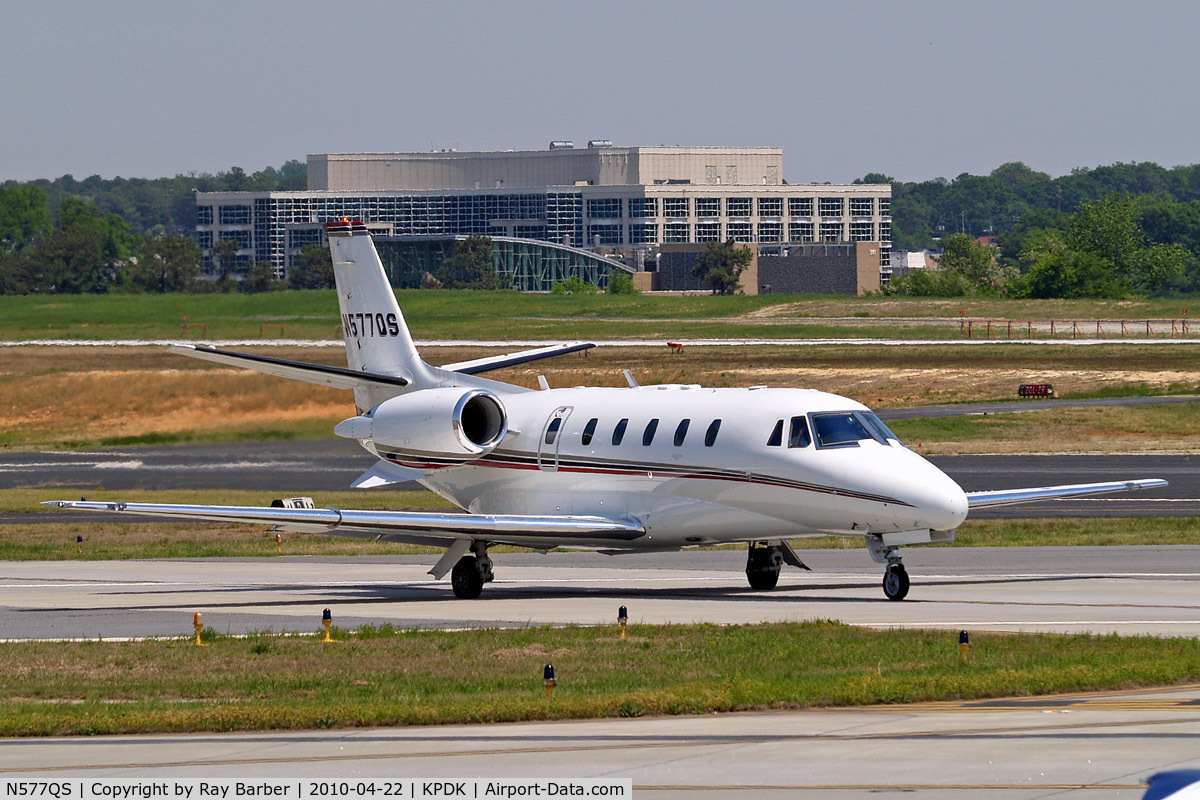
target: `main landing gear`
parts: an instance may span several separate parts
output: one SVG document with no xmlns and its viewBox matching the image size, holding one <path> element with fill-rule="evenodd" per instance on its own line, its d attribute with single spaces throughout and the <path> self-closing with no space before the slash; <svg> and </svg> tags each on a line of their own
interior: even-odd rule
<svg viewBox="0 0 1200 800">
<path fill-rule="evenodd" d="M 897 553 L 898 547 L 884 545 L 881 537 L 874 535 L 866 536 L 866 543 L 872 559 L 877 563 L 887 564 L 882 583 L 884 593 L 888 600 L 901 601 L 907 596 L 910 586 L 910 580 L 900 557 Z"/>
<path fill-rule="evenodd" d="M 451 582 L 453 591 L 456 597 L 462 599 L 476 599 L 480 596 L 484 584 L 494 580 L 492 562 L 487 553 L 487 543 L 475 541 L 472 545 L 473 554 L 464 556 L 454 566 L 451 573 Z"/>
<path fill-rule="evenodd" d="M 778 582 L 779 576 L 784 560 L 781 548 L 763 543 L 750 542 L 749 546 L 746 570 L 747 578 L 752 589 L 761 591 L 774 589 Z"/>
<path fill-rule="evenodd" d="M 749 543 L 746 571 L 748 581 L 752 589 L 762 591 L 774 589 L 777 585 L 781 568 L 785 564 L 805 570 L 811 569 L 799 559 L 795 552 L 784 539 L 771 543 L 763 541 Z"/>
</svg>

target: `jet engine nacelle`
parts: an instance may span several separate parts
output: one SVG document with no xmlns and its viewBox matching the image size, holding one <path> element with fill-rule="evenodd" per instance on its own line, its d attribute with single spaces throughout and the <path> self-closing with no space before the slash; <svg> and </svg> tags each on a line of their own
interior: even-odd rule
<svg viewBox="0 0 1200 800">
<path fill-rule="evenodd" d="M 335 429 L 336 435 L 362 440 L 371 438 L 375 447 L 395 448 L 403 452 L 397 455 L 415 458 L 428 457 L 466 461 L 481 457 L 492 451 L 503 440 L 508 428 L 507 413 L 499 397 L 482 389 L 442 388 L 417 391 L 387 400 L 366 414 L 342 421 Z"/>
</svg>

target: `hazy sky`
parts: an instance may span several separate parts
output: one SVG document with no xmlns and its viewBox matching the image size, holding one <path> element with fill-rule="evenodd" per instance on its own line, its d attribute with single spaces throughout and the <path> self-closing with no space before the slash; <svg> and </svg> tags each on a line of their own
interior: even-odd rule
<svg viewBox="0 0 1200 800">
<path fill-rule="evenodd" d="M 909 181 L 986 172 L 1016 159 L 1057 176 L 1079 166 L 1148 160 L 1169 166 L 1200 162 L 1200 5 L 1193 2 L 735 2 L 260 2 L 0 2 L 4 30 L 0 61 L 0 180 L 91 174 L 154 177 L 241 167 L 251 171 L 317 152 L 542 149 L 553 139 L 607 138 L 619 145 L 718 145 L 781 146 L 786 180 L 845 182 L 878 171 Z"/>
</svg>

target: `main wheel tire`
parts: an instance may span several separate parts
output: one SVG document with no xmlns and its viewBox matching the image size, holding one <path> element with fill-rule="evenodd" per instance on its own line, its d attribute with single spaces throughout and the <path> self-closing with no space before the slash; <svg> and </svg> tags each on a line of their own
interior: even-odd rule
<svg viewBox="0 0 1200 800">
<path fill-rule="evenodd" d="M 883 588 L 885 596 L 890 600 L 895 601 L 903 600 L 907 596 L 910 586 L 910 580 L 905 569 L 901 564 L 887 568 L 883 580 Z"/>
<path fill-rule="evenodd" d="M 464 556 L 454 566 L 451 573 L 451 580 L 452 588 L 456 597 L 462 599 L 476 599 L 480 596 L 484 582 L 480 576 L 475 556 Z"/>
<path fill-rule="evenodd" d="M 768 569 L 748 569 L 746 573 L 749 584 L 753 590 L 773 590 L 777 585 L 779 577 L 779 571 Z"/>
</svg>

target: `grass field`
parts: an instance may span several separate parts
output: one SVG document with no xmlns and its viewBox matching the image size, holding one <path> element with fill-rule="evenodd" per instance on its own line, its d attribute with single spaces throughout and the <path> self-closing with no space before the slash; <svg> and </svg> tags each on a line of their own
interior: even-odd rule
<svg viewBox="0 0 1200 800">
<path fill-rule="evenodd" d="M 960 315 L 992 319 L 1181 319 L 1188 302 L 1177 300 L 1129 301 L 1035 301 L 813 296 L 683 296 L 535 295 L 507 292 L 401 290 L 396 294 L 416 338 L 609 338 L 766 337 L 775 338 L 854 337 L 960 338 L 958 324 L 949 320 Z M 339 322 L 336 298 L 332 291 L 290 291 L 255 295 L 111 295 L 0 297 L 0 340 L 69 339 L 253 338 L 335 339 Z"/>
<path fill-rule="evenodd" d="M 66 643 L 29 642 L 0 644 L 6 679 L 0 687 L 0 736 L 92 735 L 122 733 L 290 729 L 610 717 L 916 702 L 1133 687 L 1193 681 L 1200 677 L 1200 640 L 1150 637 L 1007 635 L 974 634 L 969 665 L 960 662 L 956 632 L 866 630 L 829 622 L 743 626 L 634 626 L 624 641 L 613 628 L 539 628 L 458 632 L 393 631 L 390 627 L 335 632 L 336 644 L 321 644 L 317 636 L 222 637 L 206 632 L 208 647 L 195 647 L 182 640 Z M 554 663 L 559 685 L 548 699 L 540 681 L 545 663 Z"/>
</svg>

